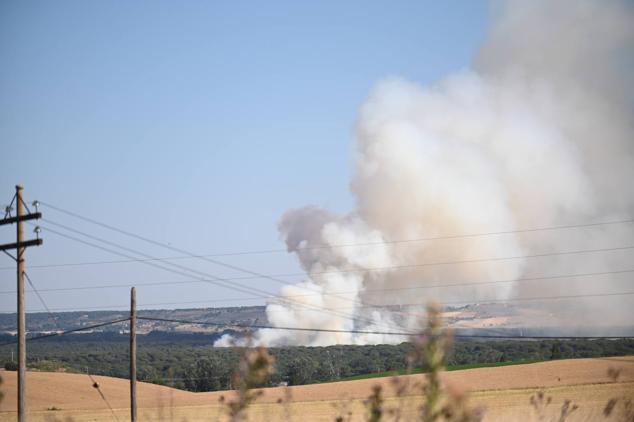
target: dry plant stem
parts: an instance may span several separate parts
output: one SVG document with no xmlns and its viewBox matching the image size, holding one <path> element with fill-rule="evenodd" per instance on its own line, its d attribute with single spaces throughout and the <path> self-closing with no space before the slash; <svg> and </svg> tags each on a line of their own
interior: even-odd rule
<svg viewBox="0 0 634 422">
<path fill-rule="evenodd" d="M 391 383 L 394 390 L 396 394 L 397 400 L 396 406 L 388 410 L 388 412 L 392 417 L 394 422 L 400 422 L 403 416 L 404 412 L 404 406 L 406 401 L 406 397 L 410 390 L 410 377 L 398 377 L 396 376 L 391 379 Z M 411 374 L 411 368 L 412 367 L 408 366 L 407 375 Z"/>
<path fill-rule="evenodd" d="M 351 421 L 352 417 L 352 412 L 350 411 L 350 407 L 351 401 L 348 400 L 346 396 L 343 400 L 337 403 L 333 403 L 334 408 L 336 409 L 337 415 L 335 418 L 335 422 L 347 422 Z"/>
<path fill-rule="evenodd" d="M 380 422 L 383 414 L 383 406 L 384 400 L 382 394 L 382 388 L 379 384 L 372 387 L 372 393 L 366 401 L 366 405 L 368 410 L 368 422 Z"/>
<path fill-rule="evenodd" d="M 578 409 L 579 406 L 575 404 L 572 404 L 571 400 L 566 399 L 563 404 L 561 408 L 560 418 L 559 416 L 558 422 L 564 422 L 574 411 Z"/>
<path fill-rule="evenodd" d="M 622 396 L 620 397 L 615 397 L 609 400 L 604 409 L 603 414 L 605 418 L 609 418 L 615 416 L 615 420 L 625 422 L 634 422 L 634 397 Z M 615 384 L 617 382 L 622 370 L 621 368 L 613 368 L 609 368 L 607 374 Z"/>
<path fill-rule="evenodd" d="M 427 324 L 424 334 L 414 343 L 414 350 L 409 359 L 410 365 L 421 365 L 425 371 L 426 382 L 422 388 L 424 403 L 420 415 L 423 422 L 449 421 L 464 422 L 479 421 L 482 417 L 481 412 L 470 409 L 467 405 L 465 395 L 457 392 L 446 392 L 443 388 L 441 380 L 441 373 L 446 369 L 446 362 L 452 342 L 452 335 L 450 331 L 443 329 L 440 308 L 435 305 L 429 305 L 427 312 Z"/>
<path fill-rule="evenodd" d="M 445 362 L 448 349 L 450 345 L 450 339 L 449 335 L 443 333 L 439 309 L 435 307 L 430 307 L 428 311 L 428 316 L 429 320 L 426 334 L 426 338 L 423 344 L 423 351 L 426 363 L 427 377 L 427 382 L 424 387 L 424 394 L 427 400 L 425 407 L 423 409 L 423 417 L 425 421 L 433 422 L 439 419 L 441 415 L 441 386 L 440 373 L 445 370 Z"/>
<path fill-rule="evenodd" d="M 452 337 L 450 331 L 444 330 L 439 307 L 430 304 L 428 308 L 428 316 L 426 329 L 421 337 L 415 341 L 413 351 L 408 358 L 408 374 L 415 365 L 422 366 L 425 371 L 426 382 L 422 386 L 424 403 L 419 414 L 420 418 L 423 422 L 451 421 L 460 422 L 473 422 L 481 420 L 482 415 L 467 406 L 465 395 L 454 391 L 444 391 L 441 380 L 441 372 L 445 370 L 447 358 L 452 341 Z M 410 388 L 409 377 L 402 379 L 394 378 L 392 383 L 398 398 L 397 407 L 389 409 L 385 412 L 381 387 L 377 385 L 373 387 L 373 392 L 365 402 L 368 412 L 367 421 L 372 422 L 379 422 L 385 414 L 392 416 L 394 420 L 400 421 L 403 416 L 403 402 Z M 562 414 L 572 412 L 568 406 L 565 411 L 562 408 Z M 340 417 L 336 419 L 342 422 L 343 418 Z"/>
<path fill-rule="evenodd" d="M 237 397 L 233 400 L 227 403 L 229 416 L 232 422 L 238 422 L 246 420 L 246 411 L 249 405 L 253 403 L 263 392 L 255 389 L 265 384 L 269 376 L 274 373 L 273 364 L 274 360 L 265 347 L 259 347 L 255 349 L 247 349 L 240 362 L 237 373 L 234 376 L 234 384 L 236 388 Z"/>
<path fill-rule="evenodd" d="M 429 305 L 427 312 L 427 327 L 422 337 L 416 341 L 414 351 L 409 361 L 414 364 L 421 364 L 426 373 L 426 382 L 423 388 L 423 394 L 425 398 L 425 403 L 422 409 L 422 420 L 425 422 L 434 422 L 440 420 L 443 415 L 440 373 L 444 370 L 448 351 L 451 345 L 451 334 L 443 330 L 439 307 L 435 305 Z"/>
<path fill-rule="evenodd" d="M 543 391 L 539 391 L 537 394 L 530 397 L 530 403 L 536 414 L 538 421 L 546 421 L 546 412 L 547 406 L 552 402 L 552 397 L 547 397 Z"/>
<path fill-rule="evenodd" d="M 538 421 L 545 421 L 549 420 L 547 415 L 548 415 L 547 409 L 552 401 L 552 397 L 546 396 L 543 391 L 541 391 L 530 397 L 530 403 L 536 414 Z M 560 409 L 559 417 L 555 420 L 559 422 L 564 422 L 569 418 L 571 414 L 579 408 L 579 405 L 573 404 L 571 400 L 565 399 Z M 555 419 L 549 419 L 554 421 Z"/>
<path fill-rule="evenodd" d="M 292 401 L 292 389 L 287 386 L 287 387 L 284 388 L 284 397 L 283 401 L 284 409 L 285 420 L 288 422 L 291 422 L 293 418 L 292 415 L 291 403 Z"/>
</svg>

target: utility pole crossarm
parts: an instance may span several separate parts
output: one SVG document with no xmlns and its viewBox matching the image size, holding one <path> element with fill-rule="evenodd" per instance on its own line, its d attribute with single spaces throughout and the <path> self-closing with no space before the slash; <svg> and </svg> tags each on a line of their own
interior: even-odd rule
<svg viewBox="0 0 634 422">
<path fill-rule="evenodd" d="M 11 224 L 18 222 L 31 220 L 38 219 L 42 218 L 42 214 L 40 212 L 36 212 L 36 213 L 25 214 L 25 215 L 6 218 L 0 220 L 0 226 L 4 225 Z"/>
<path fill-rule="evenodd" d="M 0 251 L 12 250 L 13 249 L 24 248 L 32 246 L 39 246 L 43 244 L 43 240 L 41 239 L 34 239 L 32 240 L 25 241 L 18 243 L 12 243 L 8 244 L 0 245 Z"/>
</svg>

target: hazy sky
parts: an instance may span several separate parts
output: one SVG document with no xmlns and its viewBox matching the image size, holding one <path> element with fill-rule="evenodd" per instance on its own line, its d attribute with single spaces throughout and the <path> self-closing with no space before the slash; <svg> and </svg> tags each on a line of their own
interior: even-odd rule
<svg viewBox="0 0 634 422">
<path fill-rule="evenodd" d="M 15 183 L 23 183 L 27 200 L 37 199 L 199 254 L 283 248 L 276 225 L 285 209 L 312 204 L 343 212 L 352 207 L 348 186 L 351 164 L 351 141 L 358 108 L 376 82 L 395 74 L 428 85 L 449 72 L 467 68 L 483 36 L 488 17 L 487 3 L 474 1 L 325 2 L 87 2 L 81 1 L 33 2 L 5 1 L 0 4 L 0 206 L 10 202 Z M 141 263 L 32 268 L 27 271 L 39 289 L 67 287 L 178 281 L 192 278 L 157 270 Z M 263 303 L 262 300 L 214 301 L 248 296 L 202 283 L 139 287 L 139 304 L 184 303 L 152 307 L 189 307 Z M 28 249 L 27 266 L 116 260 L 121 258 L 43 231 L 44 247 Z M 128 288 L 41 292 L 51 309 L 127 306 Z M 45 218 L 161 258 L 178 254 L 112 233 L 42 206 Z M 298 272 L 294 259 L 284 253 L 221 257 L 217 259 L 267 274 Z M 0 262 L 0 311 L 15 311 L 15 272 L 12 261 L 4 255 Z M 178 260 L 180 264 L 222 277 L 246 275 L 197 260 Z M 264 278 L 239 281 L 274 293 L 280 286 Z M 0 227 L 0 243 L 13 241 L 14 227 Z M 42 309 L 35 295 L 27 295 L 27 310 Z"/>
</svg>

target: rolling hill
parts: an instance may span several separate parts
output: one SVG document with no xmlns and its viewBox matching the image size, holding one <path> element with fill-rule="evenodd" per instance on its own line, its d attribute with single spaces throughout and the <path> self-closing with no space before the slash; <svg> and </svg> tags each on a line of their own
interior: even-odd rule
<svg viewBox="0 0 634 422">
<path fill-rule="evenodd" d="M 488 408 L 486 420 L 525 420 L 530 411 L 529 397 L 541 388 L 554 399 L 547 411 L 556 413 L 565 399 L 570 399 L 581 406 L 575 415 L 583 420 L 597 418 L 609 399 L 618 395 L 634 396 L 634 356 L 630 357 L 562 360 L 514 366 L 470 369 L 443 373 L 443 379 L 448 386 L 470 392 L 472 404 Z M 393 384 L 390 378 L 380 378 L 290 387 L 269 388 L 250 410 L 253 420 L 280 420 L 287 415 L 302 422 L 333 420 L 336 414 L 346 408 L 362 421 L 363 414 L 363 399 L 369 395 L 373 385 L 380 384 L 386 393 L 388 407 L 399 402 L 394 396 Z M 30 372 L 27 379 L 30 420 L 53 421 L 69 417 L 76 421 L 112 421 L 112 414 L 87 375 L 60 373 Z M 193 393 L 141 382 L 138 387 L 140 419 L 150 421 L 186 420 L 191 421 L 207 421 L 224 414 L 220 397 L 230 399 L 233 392 Z M 129 412 L 128 381 L 123 379 L 95 376 L 101 390 L 120 419 L 126 418 Z M 15 420 L 16 386 L 15 372 L 5 372 L 1 373 L 4 380 L 2 387 L 5 396 L 0 406 L 0 421 Z M 406 412 L 415 412 L 421 398 L 414 395 L 407 399 Z M 621 374 L 617 383 L 612 383 L 607 373 L 609 368 L 621 368 Z M 411 375 L 398 378 L 416 383 L 423 381 L 422 375 Z M 288 405 L 278 404 L 279 400 L 288 401 Z"/>
</svg>

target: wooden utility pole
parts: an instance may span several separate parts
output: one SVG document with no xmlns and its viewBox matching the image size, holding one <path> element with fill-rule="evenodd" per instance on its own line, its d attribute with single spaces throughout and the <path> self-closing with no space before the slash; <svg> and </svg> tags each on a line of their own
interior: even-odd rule
<svg viewBox="0 0 634 422">
<path fill-rule="evenodd" d="M 137 353 L 136 334 L 136 322 L 137 318 L 136 311 L 136 292 L 135 287 L 131 287 L 130 328 L 130 393 L 131 415 L 131 422 L 137 422 L 137 408 L 136 385 L 136 357 Z"/>
<path fill-rule="evenodd" d="M 16 211 L 18 220 L 17 225 L 17 309 L 18 341 L 18 421 L 22 422 L 26 420 L 26 411 L 25 407 L 26 395 L 25 387 L 26 369 L 26 331 L 25 312 L 24 289 L 24 282 L 25 258 L 24 256 L 25 248 L 20 246 L 23 241 L 23 224 L 20 219 L 24 214 L 24 209 L 22 199 L 22 186 L 16 186 Z"/>
<path fill-rule="evenodd" d="M 24 285 L 25 261 L 25 252 L 27 247 L 40 245 L 44 242 L 40 239 L 24 241 L 23 224 L 24 221 L 41 218 L 41 213 L 38 212 L 34 213 L 29 212 L 25 214 L 26 205 L 23 200 L 22 195 L 22 186 L 16 185 L 16 192 L 11 204 L 7 207 L 4 219 L 0 220 L 0 225 L 17 223 L 16 236 L 16 243 L 10 244 L 0 245 L 0 250 L 5 252 L 17 262 L 17 317 L 18 339 L 18 395 L 17 411 L 18 413 L 18 422 L 26 422 L 26 390 L 25 386 L 26 370 L 26 331 Z M 16 206 L 16 217 L 10 215 L 14 201 Z M 6 251 L 16 249 L 16 256 L 14 257 Z"/>
</svg>

